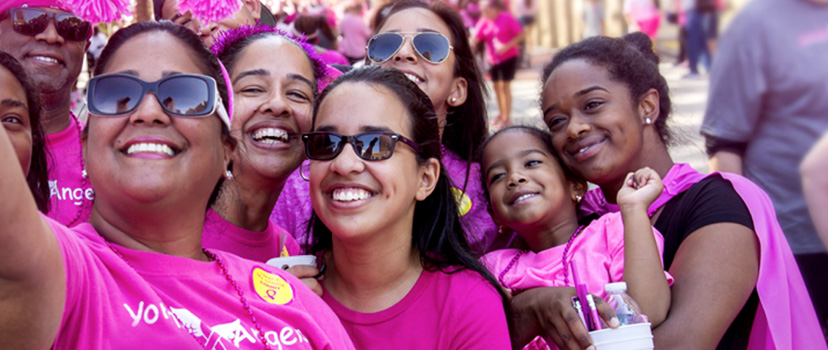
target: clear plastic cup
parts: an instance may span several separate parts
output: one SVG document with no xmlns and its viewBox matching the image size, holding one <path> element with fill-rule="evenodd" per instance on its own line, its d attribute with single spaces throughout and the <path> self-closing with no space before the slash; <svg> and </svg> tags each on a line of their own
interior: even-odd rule
<svg viewBox="0 0 828 350">
<path fill-rule="evenodd" d="M 607 328 L 601 330 L 593 331 L 589 333 L 593 342 L 597 350 L 650 350 L 654 349 L 653 337 L 650 323 L 637 323 L 635 324 L 621 326 L 615 329 Z"/>
</svg>

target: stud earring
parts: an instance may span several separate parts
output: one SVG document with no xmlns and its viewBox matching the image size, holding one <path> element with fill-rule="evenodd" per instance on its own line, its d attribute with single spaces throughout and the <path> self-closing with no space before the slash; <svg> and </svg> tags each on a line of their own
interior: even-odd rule
<svg viewBox="0 0 828 350">
<path fill-rule="evenodd" d="M 579 204 L 581 202 L 582 198 L 582 196 L 578 195 L 577 194 L 574 198 L 574 202 L 577 204 Z"/>
<path fill-rule="evenodd" d="M 224 176 L 226 180 L 230 180 L 234 178 L 234 177 L 233 173 L 229 170 L 226 170 Z"/>
<path fill-rule="evenodd" d="M 451 103 L 456 103 L 457 99 L 456 97 L 452 97 L 451 99 Z"/>
<path fill-rule="evenodd" d="M 649 118 L 645 118 L 644 123 L 646 125 L 650 125 L 652 122 L 651 118 L 647 117 Z"/>
</svg>

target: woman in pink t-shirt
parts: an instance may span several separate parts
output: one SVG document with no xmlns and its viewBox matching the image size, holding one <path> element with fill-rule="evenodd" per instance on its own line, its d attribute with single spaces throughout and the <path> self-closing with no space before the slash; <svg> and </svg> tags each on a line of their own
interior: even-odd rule
<svg viewBox="0 0 828 350">
<path fill-rule="evenodd" d="M 483 251 L 492 246 L 497 234 L 497 229 L 487 211 L 479 174 L 479 163 L 473 161 L 473 154 L 487 135 L 485 86 L 482 76 L 473 56 L 462 20 L 453 9 L 437 1 L 428 4 L 414 0 L 397 1 L 383 20 L 379 22 L 375 35 L 369 42 L 367 63 L 400 70 L 416 83 L 430 98 L 437 114 L 441 140 L 444 147 L 442 160 L 454 185 L 454 192 L 460 204 L 461 218 L 473 245 Z M 271 217 L 294 234 L 300 244 L 305 245 L 311 209 L 306 183 L 296 171 L 288 181 Z"/>
<path fill-rule="evenodd" d="M 478 42 L 485 42 L 487 60 L 490 65 L 489 71 L 495 92 L 500 114 L 493 123 L 494 127 L 501 128 L 511 124 L 512 95 L 510 85 L 516 74 L 520 52 L 519 45 L 525 38 L 525 33 L 520 23 L 510 12 L 506 3 L 502 0 L 483 0 L 481 4 L 483 16 L 473 31 L 473 37 L 472 46 L 476 46 Z"/>
<path fill-rule="evenodd" d="M 21 64 L 12 56 L 0 50 L 0 77 L 2 77 L 0 92 L 6 96 L 0 96 L 0 121 L 8 134 L 26 176 L 26 180 L 40 212 L 48 214 L 50 205 L 47 167 L 47 156 L 44 133 L 40 120 L 40 97 L 31 79 Z"/>
<path fill-rule="evenodd" d="M 118 31 L 105 48 L 87 89 L 90 117 L 84 139 L 89 178 L 98 191 L 90 222 L 70 229 L 38 213 L 4 130 L 0 132 L 0 197 L 7 199 L 0 209 L 0 241 L 0 287 L 4 296 L 0 302 L 0 348 L 109 349 L 190 348 L 278 348 L 325 349 L 354 348 L 332 311 L 296 278 L 282 271 L 226 253 L 201 248 L 204 214 L 226 171 L 235 142 L 230 135 L 227 108 L 228 95 L 219 64 L 193 32 L 170 22 L 140 22 Z"/>
<path fill-rule="evenodd" d="M 319 81 L 327 78 L 327 67 L 309 44 L 275 28 L 262 26 L 245 26 L 220 33 L 212 50 L 226 66 L 234 90 L 234 111 L 231 121 L 231 133 L 239 143 L 232 155 L 231 177 L 224 182 L 216 202 L 208 212 L 203 239 L 204 247 L 224 250 L 249 259 L 263 262 L 275 257 L 302 254 L 291 234 L 269 220 L 270 214 L 289 175 L 298 168 L 304 158 L 301 133 L 309 131 L 312 105 L 318 90 Z M 272 54 L 279 55 L 279 60 L 272 60 Z"/>
<path fill-rule="evenodd" d="M 316 103 L 312 132 L 303 136 L 310 163 L 310 193 L 314 209 L 312 250 L 328 265 L 323 280 L 323 298 L 335 311 L 359 349 L 504 349 L 510 347 L 509 333 L 502 295 L 493 278 L 471 253 L 448 177 L 440 161 L 441 150 L 436 116 L 429 98 L 407 77 L 397 70 L 370 66 L 349 71 L 322 92 Z"/>
</svg>

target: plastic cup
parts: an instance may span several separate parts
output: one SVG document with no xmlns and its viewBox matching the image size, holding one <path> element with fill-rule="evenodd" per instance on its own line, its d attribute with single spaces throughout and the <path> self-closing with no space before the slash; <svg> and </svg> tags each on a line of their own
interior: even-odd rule
<svg viewBox="0 0 828 350">
<path fill-rule="evenodd" d="M 316 267 L 316 257 L 313 255 L 298 255 L 296 256 L 284 257 L 272 258 L 266 262 L 267 265 L 274 266 L 286 270 L 291 267 L 297 265 L 308 265 Z"/>
<path fill-rule="evenodd" d="M 621 326 L 615 329 L 607 328 L 600 330 L 589 332 L 594 345 L 597 350 L 650 350 L 654 349 L 653 337 L 650 323 L 637 323 L 635 324 Z"/>
</svg>

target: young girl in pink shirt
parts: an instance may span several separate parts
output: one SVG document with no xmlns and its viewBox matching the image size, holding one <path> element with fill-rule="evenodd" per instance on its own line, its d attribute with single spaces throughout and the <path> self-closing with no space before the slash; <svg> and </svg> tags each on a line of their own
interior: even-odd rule
<svg viewBox="0 0 828 350">
<path fill-rule="evenodd" d="M 644 168 L 628 175 L 618 197 L 623 209 L 621 214 L 606 215 L 591 221 L 587 218 L 579 220 L 577 213 L 578 204 L 586 189 L 586 182 L 578 178 L 561 165 L 551 145 L 550 135 L 538 129 L 524 126 L 517 126 L 504 129 L 493 135 L 482 147 L 483 180 L 486 186 L 494 218 L 504 229 L 516 232 L 525 243 L 522 249 L 505 249 L 494 251 L 483 257 L 484 262 L 498 279 L 501 286 L 515 293 L 534 287 L 575 287 L 570 265 L 577 261 L 581 282 L 586 284 L 588 292 L 605 298 L 604 284 L 622 281 L 628 282 L 630 295 L 639 302 L 642 311 L 653 325 L 657 325 L 665 318 L 670 305 L 669 276 L 663 270 L 660 258 L 664 239 L 650 227 L 647 208 L 659 195 L 663 187 L 659 176 L 652 169 Z M 546 348 L 539 338 L 533 345 Z M 610 326 L 618 325 L 614 318 Z"/>
</svg>

